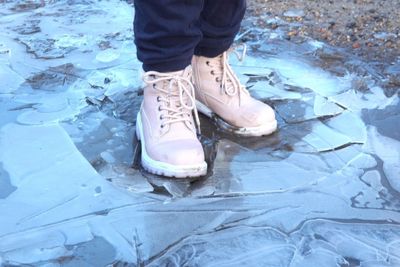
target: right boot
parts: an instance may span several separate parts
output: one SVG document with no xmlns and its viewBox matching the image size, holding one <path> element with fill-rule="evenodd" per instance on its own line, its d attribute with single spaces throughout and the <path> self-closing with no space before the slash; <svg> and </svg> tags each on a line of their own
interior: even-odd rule
<svg viewBox="0 0 400 267">
<path fill-rule="evenodd" d="M 146 72 L 143 76 L 143 80 L 146 85 L 144 89 L 144 98 L 140 110 L 137 115 L 136 130 L 137 137 L 141 142 L 142 154 L 141 159 L 142 165 L 146 171 L 154 174 L 177 178 L 196 177 L 205 175 L 207 171 L 207 164 L 205 161 L 204 152 L 201 144 L 197 137 L 196 125 L 200 129 L 199 120 L 195 103 L 194 88 L 191 81 L 192 71 L 191 66 L 189 66 L 181 71 L 162 73 L 154 71 Z"/>
</svg>

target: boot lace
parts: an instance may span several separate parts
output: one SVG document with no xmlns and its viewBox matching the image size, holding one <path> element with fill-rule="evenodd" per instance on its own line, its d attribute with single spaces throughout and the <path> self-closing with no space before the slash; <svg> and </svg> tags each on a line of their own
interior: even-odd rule
<svg viewBox="0 0 400 267">
<path fill-rule="evenodd" d="M 159 111 L 166 111 L 161 117 L 163 124 L 160 126 L 163 128 L 167 125 L 179 122 L 186 122 L 192 125 L 191 114 L 193 112 L 198 133 L 200 134 L 200 123 L 195 102 L 195 89 L 189 77 L 185 77 L 181 74 L 177 72 L 173 73 L 162 73 L 154 71 L 148 71 L 143 76 L 143 80 L 147 85 L 152 85 L 154 89 L 155 89 L 162 93 L 157 97 L 157 101 L 160 102 Z M 163 86 L 158 86 L 156 85 L 163 82 Z"/>
<path fill-rule="evenodd" d="M 216 81 L 220 83 L 220 87 L 221 93 L 226 95 L 231 96 L 239 95 L 239 104 L 241 101 L 241 94 L 243 93 L 248 95 L 249 93 L 245 87 L 240 83 L 239 79 L 236 75 L 232 69 L 229 64 L 229 54 L 234 53 L 240 61 L 243 61 L 246 53 L 246 45 L 244 44 L 242 45 L 243 49 L 242 54 L 239 53 L 236 48 L 232 48 L 225 52 L 216 60 L 211 60 L 207 61 L 207 65 L 208 65 L 212 68 L 211 75 L 217 76 Z"/>
</svg>

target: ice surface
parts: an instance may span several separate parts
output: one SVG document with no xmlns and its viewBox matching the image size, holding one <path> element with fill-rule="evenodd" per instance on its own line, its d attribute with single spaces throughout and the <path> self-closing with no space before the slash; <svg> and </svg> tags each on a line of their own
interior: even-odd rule
<svg viewBox="0 0 400 267">
<path fill-rule="evenodd" d="M 383 161 L 383 169 L 386 176 L 389 182 L 397 192 L 400 192 L 400 142 L 384 136 L 381 136 L 374 127 L 369 127 L 367 149 L 369 150 L 373 150 L 376 155 Z"/>
<path fill-rule="evenodd" d="M 24 81 L 24 78 L 19 75 L 13 71 L 7 66 L 3 63 L 0 65 L 0 72 L 2 75 L 2 81 L 0 85 L 0 93 L 2 94 L 11 93 L 17 89 Z M 0 63 L 1 64 L 1 60 Z"/>
<path fill-rule="evenodd" d="M 310 89 L 324 97 L 332 96 L 350 89 L 349 77 L 336 77 L 321 69 L 315 68 L 306 61 L 306 59 L 302 60 L 288 56 L 281 58 L 273 57 L 266 59 L 259 57 L 248 56 L 243 63 L 238 62 L 236 58 L 232 57 L 232 63 L 238 71 L 247 74 L 253 74 L 257 75 L 268 74 L 271 69 L 283 77 L 286 84 L 296 86 L 301 85 L 301 88 Z"/>
<path fill-rule="evenodd" d="M 241 63 L 233 55 L 230 59 L 242 82 L 253 96 L 274 106 L 280 129 L 271 136 L 260 138 L 238 138 L 219 129 L 215 122 L 202 117 L 202 139 L 210 166 L 209 174 L 201 179 L 177 180 L 150 175 L 141 169 L 132 168 L 137 142 L 134 138 L 135 115 L 141 104 L 141 67 L 136 57 L 132 28 L 133 8 L 125 2 L 115 0 L 97 1 L 40 1 L 4 1 L 0 3 L 0 164 L 0 266 L 308 266 L 400 266 L 400 136 L 399 125 L 400 111 L 398 90 L 388 96 L 382 88 L 378 74 L 370 71 L 366 63 L 341 50 L 311 39 L 302 44 L 289 42 L 282 37 L 282 32 L 255 28 L 251 17 L 246 19 L 241 37 L 249 38 L 249 56 Z M 275 18 L 265 18 L 267 23 L 288 24 Z M 329 64 L 331 57 L 340 58 L 340 66 Z M 289 11 L 286 16 L 302 16 L 302 11 Z"/>
<path fill-rule="evenodd" d="M 279 88 L 279 85 L 275 84 L 271 85 L 270 82 L 266 81 L 260 81 L 256 83 L 250 89 L 251 94 L 259 99 L 268 100 L 266 99 L 278 100 L 295 99 L 299 99 L 302 97 L 300 93 L 296 92 L 292 92 L 288 90 L 285 90 L 285 88 Z"/>
</svg>

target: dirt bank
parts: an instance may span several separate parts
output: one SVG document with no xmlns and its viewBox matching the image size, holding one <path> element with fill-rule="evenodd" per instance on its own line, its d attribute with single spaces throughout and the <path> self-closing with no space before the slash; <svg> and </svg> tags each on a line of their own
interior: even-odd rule
<svg viewBox="0 0 400 267">
<path fill-rule="evenodd" d="M 372 0 L 328 0 L 315 0 L 311 1 L 293 0 L 248 0 L 248 6 L 247 17 L 251 16 L 255 18 L 255 26 L 262 27 L 269 27 L 276 30 L 280 24 L 266 23 L 266 20 L 273 18 L 278 18 L 285 22 L 291 23 L 286 33 L 288 38 L 303 38 L 308 36 L 328 43 L 332 45 L 346 48 L 350 50 L 355 54 L 369 60 L 385 62 L 389 64 L 393 64 L 397 61 L 400 54 L 400 1 L 396 0 L 388 0 L 384 1 Z"/>
</svg>

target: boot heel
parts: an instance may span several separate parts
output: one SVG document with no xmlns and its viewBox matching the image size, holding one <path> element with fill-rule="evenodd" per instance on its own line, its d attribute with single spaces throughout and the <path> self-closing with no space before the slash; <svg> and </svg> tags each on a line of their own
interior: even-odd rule
<svg viewBox="0 0 400 267">
<path fill-rule="evenodd" d="M 137 118 L 135 128 L 136 137 L 140 142 L 141 138 L 140 133 L 140 129 L 142 126 L 140 115 L 140 110 L 137 115 Z"/>
<path fill-rule="evenodd" d="M 138 170 L 139 170 L 141 166 L 141 143 L 136 135 L 134 135 L 133 138 L 133 159 L 132 168 Z"/>
<path fill-rule="evenodd" d="M 140 110 L 137 115 L 137 117 L 135 129 L 135 133 L 133 136 L 133 143 L 132 141 L 133 149 L 133 159 L 132 168 L 139 170 L 141 166 L 141 152 L 142 154 L 141 144 L 140 127 L 141 129 Z"/>
</svg>

